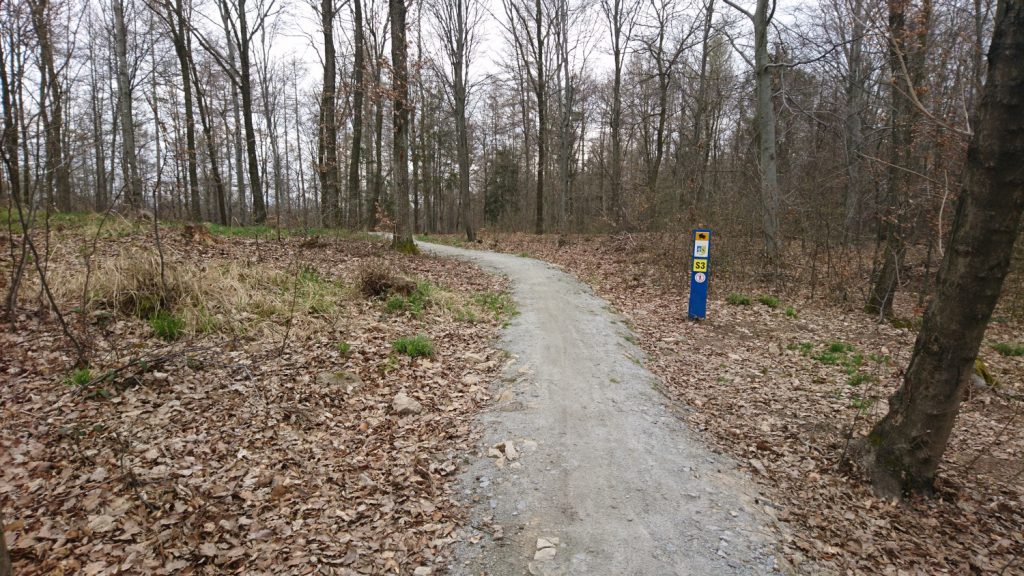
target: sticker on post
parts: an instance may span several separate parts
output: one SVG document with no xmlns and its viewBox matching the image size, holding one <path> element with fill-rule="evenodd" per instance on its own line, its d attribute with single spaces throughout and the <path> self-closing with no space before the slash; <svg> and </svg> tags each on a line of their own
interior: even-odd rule
<svg viewBox="0 0 1024 576">
<path fill-rule="evenodd" d="M 694 257 L 700 258 L 704 258 L 708 257 L 709 251 L 709 240 L 696 240 L 694 246 Z"/>
<path fill-rule="evenodd" d="M 706 272 L 708 268 L 708 259 L 693 259 L 693 266 L 692 270 L 695 272 Z"/>
<path fill-rule="evenodd" d="M 694 276 L 694 281 L 697 283 L 704 283 L 706 280 L 706 276 L 705 274 L 701 272 L 697 272 Z"/>
</svg>

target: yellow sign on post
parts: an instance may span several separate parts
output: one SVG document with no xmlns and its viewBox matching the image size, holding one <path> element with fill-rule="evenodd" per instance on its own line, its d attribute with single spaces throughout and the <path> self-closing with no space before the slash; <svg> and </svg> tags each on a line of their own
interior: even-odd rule
<svg viewBox="0 0 1024 576">
<path fill-rule="evenodd" d="M 693 269 L 692 267 L 693 272 L 706 272 L 708 268 L 708 259 L 696 259 L 696 257 L 693 261 Z"/>
</svg>

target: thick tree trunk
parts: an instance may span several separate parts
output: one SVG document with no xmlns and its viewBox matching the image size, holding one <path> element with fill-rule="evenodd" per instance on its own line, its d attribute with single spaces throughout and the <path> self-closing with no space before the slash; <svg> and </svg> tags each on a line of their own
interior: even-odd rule
<svg viewBox="0 0 1024 576">
<path fill-rule="evenodd" d="M 954 423 L 965 389 L 974 373 L 975 358 L 1007 273 L 1024 209 L 1024 77 L 1024 0 L 1000 0 L 989 57 L 989 75 L 982 98 L 977 129 L 968 151 L 964 182 L 949 245 L 939 272 L 935 297 L 927 310 L 902 386 L 889 400 L 889 412 L 873 429 L 866 441 L 873 483 L 885 495 L 930 491 Z"/>
<path fill-rule="evenodd" d="M 242 112 L 244 128 L 250 189 L 252 194 L 253 221 L 257 224 L 262 224 L 266 222 L 267 214 L 261 183 L 253 114 L 252 90 L 250 56 L 250 39 L 246 15 L 245 0 L 238 0 L 239 33 L 240 39 L 239 54 L 240 68 L 239 73 L 240 79 L 239 86 L 242 102 Z"/>
<path fill-rule="evenodd" d="M 318 172 L 324 203 L 322 207 L 324 224 L 328 226 L 337 226 L 341 224 L 340 210 L 339 178 L 337 147 L 337 127 L 335 106 L 337 89 L 336 57 L 333 34 L 334 16 L 334 0 L 321 0 L 321 22 L 324 44 L 323 84 L 320 101 L 319 121 L 319 159 Z"/>
<path fill-rule="evenodd" d="M 119 101 L 120 120 L 122 132 L 122 164 L 128 192 L 126 200 L 131 208 L 141 208 L 143 204 L 143 192 L 136 151 L 132 96 L 127 60 L 127 33 L 124 17 L 124 0 L 113 0 L 112 4 L 114 20 L 116 71 L 116 76 Z"/>
<path fill-rule="evenodd" d="M 408 153 L 409 149 L 408 132 L 409 117 L 407 47 L 406 36 L 406 9 L 405 0 L 389 0 L 389 11 L 391 22 L 392 81 L 393 103 L 393 164 L 395 227 L 393 239 L 393 247 L 400 252 L 415 253 L 416 247 L 413 239 L 412 222 L 409 199 Z"/>
<path fill-rule="evenodd" d="M 359 176 L 360 159 L 363 134 L 364 70 L 365 39 L 363 27 L 362 6 L 362 0 L 353 0 L 354 22 L 354 54 L 353 77 L 353 107 L 352 140 L 348 171 L 348 192 L 349 200 L 348 223 L 349 228 L 356 228 L 361 221 L 361 198 Z"/>
</svg>

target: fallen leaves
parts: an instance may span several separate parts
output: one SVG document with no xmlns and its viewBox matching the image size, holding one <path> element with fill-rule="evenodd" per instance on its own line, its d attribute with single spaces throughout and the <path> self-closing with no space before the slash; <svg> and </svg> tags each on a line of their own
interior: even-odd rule
<svg viewBox="0 0 1024 576">
<path fill-rule="evenodd" d="M 799 313 L 791 315 L 764 305 L 733 306 L 714 298 L 737 288 L 730 284 L 739 272 L 715 277 L 708 320 L 698 323 L 686 322 L 685 268 L 670 263 L 684 254 L 672 255 L 660 236 L 646 235 L 548 237 L 514 234 L 492 235 L 486 246 L 515 254 L 527 253 L 563 267 L 591 286 L 623 314 L 644 353 L 643 363 L 665 381 L 665 393 L 683 406 L 683 418 L 719 450 L 731 454 L 763 488 L 763 512 L 780 520 L 781 559 L 796 572 L 807 574 L 1024 574 L 1024 493 L 1020 481 L 1024 467 L 1024 435 L 1020 433 L 1021 402 L 993 393 L 976 393 L 963 406 L 940 473 L 936 498 L 914 498 L 900 503 L 876 499 L 869 487 L 840 464 L 850 440 L 866 433 L 868 426 L 885 412 L 885 400 L 896 387 L 912 350 L 915 333 L 794 293 L 786 294 Z M 1006 391 L 1019 395 L 1024 381 L 1024 358 L 989 355 L 985 359 Z M 1002 312 L 986 334 L 991 341 L 1016 341 L 1023 328 Z M 904 295 L 896 304 L 909 316 L 915 303 Z M 497 461 L 505 457 L 497 446 L 489 451 Z M 748 290 L 759 285 L 748 283 L 738 287 Z"/>
<path fill-rule="evenodd" d="M 230 261 L 240 277 L 295 278 L 298 272 L 314 293 L 335 298 L 325 307 L 313 301 L 291 310 L 287 304 L 296 282 L 262 283 L 253 289 L 276 291 L 272 297 L 252 296 L 285 304 L 252 321 L 261 329 L 248 331 L 244 315 L 222 324 L 231 330 L 216 330 L 168 345 L 153 338 L 145 321 L 116 313 L 100 322 L 88 315 L 74 326 L 89 333 L 94 360 L 89 395 L 65 383 L 72 361 L 53 322 L 43 313 L 20 310 L 14 329 L 0 332 L 0 369 L 8 381 L 0 390 L 0 495 L 17 574 L 212 573 L 335 574 L 434 573 L 443 572 L 452 543 L 460 538 L 461 513 L 452 484 L 463 454 L 469 452 L 474 432 L 471 415 L 489 398 L 485 384 L 504 362 L 489 345 L 501 321 L 481 313 L 468 321 L 460 307 L 472 307 L 476 294 L 504 292 L 507 282 L 466 264 L 422 256 L 396 256 L 377 242 L 354 239 L 322 241 L 311 247 L 294 238 L 282 243 L 236 239 L 187 244 L 187 239 L 168 235 L 164 250 L 186 270 L 219 267 Z M 443 290 L 444 302 L 416 314 L 388 312 L 383 302 L 363 299 L 354 288 L 361 266 L 374 258 Z M 409 358 L 392 352 L 394 339 L 422 332 L 434 342 L 435 358 Z M 96 259 L 114 258 L 125 249 L 147 249 L 144 235 L 102 240 Z M 72 275 L 76 266 L 73 236 L 55 244 L 50 266 Z"/>
</svg>

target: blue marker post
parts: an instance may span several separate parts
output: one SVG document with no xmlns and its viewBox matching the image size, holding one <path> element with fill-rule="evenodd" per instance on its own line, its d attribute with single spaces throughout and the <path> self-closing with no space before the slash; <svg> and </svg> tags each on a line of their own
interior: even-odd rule
<svg viewBox="0 0 1024 576">
<path fill-rule="evenodd" d="M 706 316 L 711 233 L 711 229 L 698 229 L 693 231 L 693 241 L 690 290 L 688 314 L 689 319 L 703 320 Z"/>
</svg>

